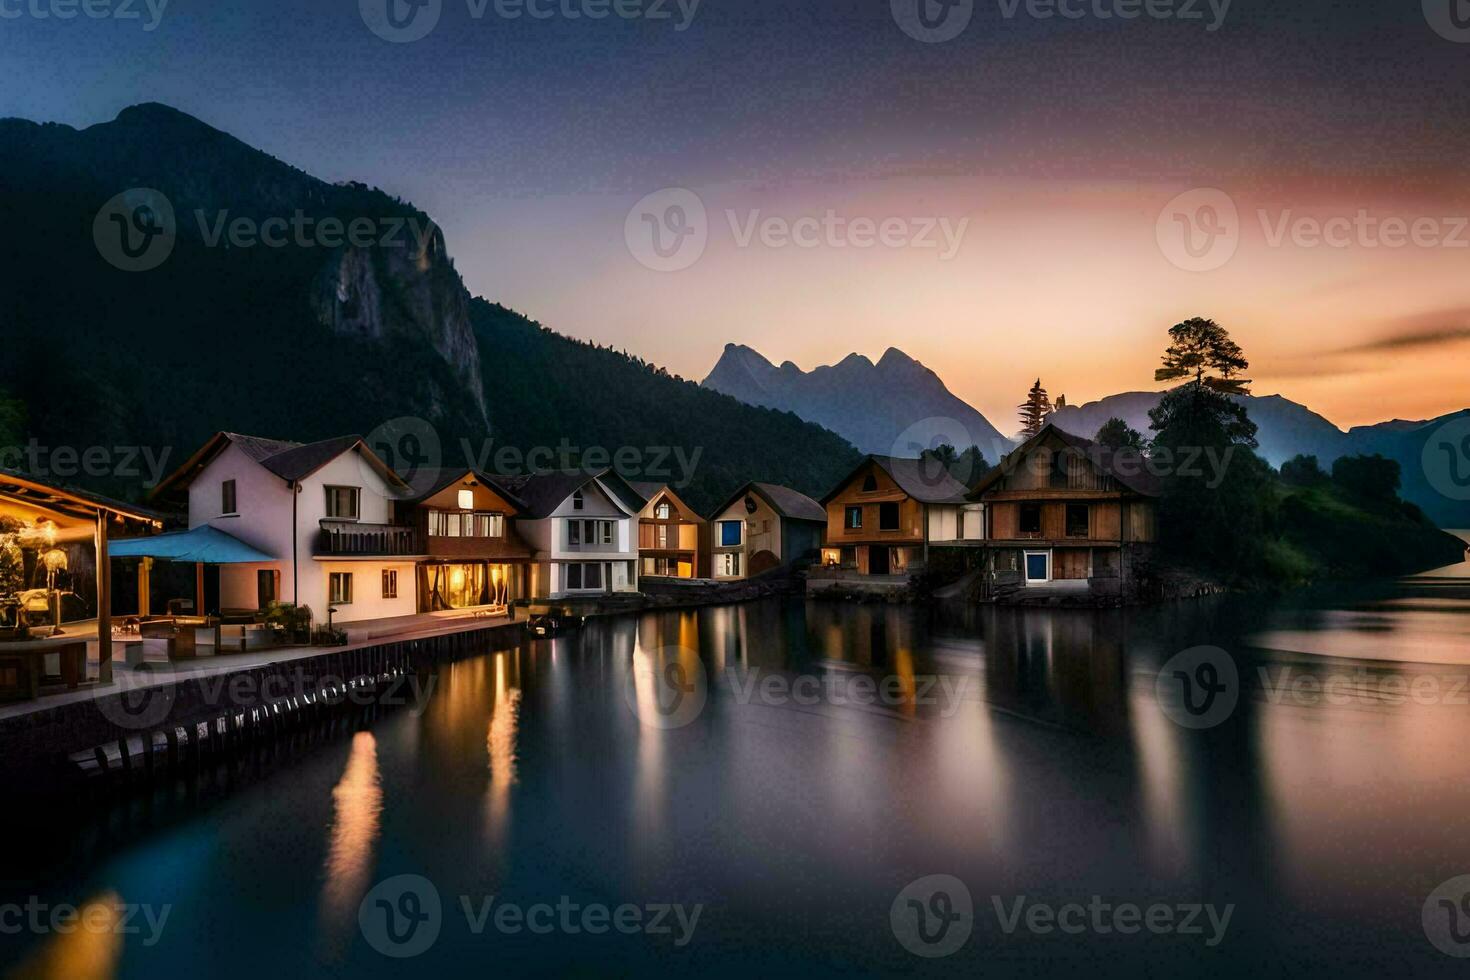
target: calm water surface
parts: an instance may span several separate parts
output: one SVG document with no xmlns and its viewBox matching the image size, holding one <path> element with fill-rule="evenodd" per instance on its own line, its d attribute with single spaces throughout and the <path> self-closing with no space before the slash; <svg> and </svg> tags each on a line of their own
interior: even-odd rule
<svg viewBox="0 0 1470 980">
<path fill-rule="evenodd" d="M 1236 975 L 1242 970 L 1319 975 L 1464 972 L 1427 939 L 1422 914 L 1431 891 L 1470 865 L 1470 581 L 1463 566 L 1413 581 L 1288 600 L 1239 598 L 1125 612 L 915 609 L 777 601 L 598 622 L 577 635 L 498 648 L 434 671 L 430 696 L 356 727 L 255 757 L 127 802 L 89 807 L 5 834 L 3 901 L 171 907 L 156 943 L 141 934 L 0 935 L 1 962 L 67 975 L 238 977 L 698 973 L 1049 975 L 1069 970 Z M 476 932 L 461 898 L 478 914 L 484 903 L 606 905 L 702 907 L 689 939 L 670 914 L 668 934 Z M 1014 909 L 1092 902 L 1233 907 L 1222 936 L 1201 913 L 1202 934 L 1034 931 L 1009 919 Z M 363 937 L 358 912 L 376 883 L 405 873 L 426 877 L 442 900 L 438 939 L 416 959 L 386 959 Z M 968 941 L 947 958 L 916 958 L 896 938 L 889 912 L 907 884 L 938 873 L 963 881 L 975 908 Z M 1200 644 L 1228 650 L 1245 688 L 1225 721 L 1198 731 L 1156 682 L 1162 665 Z"/>
</svg>

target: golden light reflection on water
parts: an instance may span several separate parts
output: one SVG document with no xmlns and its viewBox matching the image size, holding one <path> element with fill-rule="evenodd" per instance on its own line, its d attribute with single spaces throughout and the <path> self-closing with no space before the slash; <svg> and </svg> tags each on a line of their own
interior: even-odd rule
<svg viewBox="0 0 1470 980">
<path fill-rule="evenodd" d="M 1142 812 L 1146 828 L 1147 856 L 1154 871 L 1178 877 L 1189 871 L 1189 858 L 1198 843 L 1188 839 L 1189 828 L 1195 825 L 1186 809 L 1187 802 L 1182 784 L 1186 774 L 1182 771 L 1181 740 L 1189 734 L 1160 711 L 1152 686 L 1140 684 L 1133 689 L 1131 697 L 1132 732 L 1136 753 Z"/>
<path fill-rule="evenodd" d="M 380 836 L 383 799 L 375 737 L 367 731 L 355 734 L 343 776 L 333 790 L 334 813 L 321 900 L 323 935 L 331 952 L 339 952 L 355 925 L 358 907 L 368 887 L 375 862 L 375 847 Z"/>
<path fill-rule="evenodd" d="M 510 805 L 511 789 L 517 781 L 517 736 L 522 694 L 518 684 L 513 686 L 511 676 L 513 659 L 503 652 L 494 656 L 494 696 L 491 715 L 486 737 L 490 782 L 487 792 L 487 815 L 491 840 L 498 847 L 504 847 Z"/>
<path fill-rule="evenodd" d="M 122 898 L 115 892 L 106 892 L 90 898 L 79 906 L 79 921 L 74 931 L 53 934 L 40 949 L 10 974 L 15 980 L 109 980 L 117 975 L 119 961 L 123 952 L 124 938 L 120 931 Z"/>
</svg>

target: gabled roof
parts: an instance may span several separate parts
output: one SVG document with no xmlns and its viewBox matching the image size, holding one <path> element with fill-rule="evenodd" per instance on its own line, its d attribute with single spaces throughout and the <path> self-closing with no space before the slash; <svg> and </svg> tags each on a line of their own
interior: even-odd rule
<svg viewBox="0 0 1470 980">
<path fill-rule="evenodd" d="M 967 502 L 967 488 L 946 471 L 936 460 L 915 459 L 877 455 L 868 455 L 822 499 L 824 504 L 836 497 L 868 464 L 878 465 L 906 495 L 922 503 L 937 504 L 962 504 Z"/>
<path fill-rule="evenodd" d="M 1006 456 L 979 480 L 968 497 L 977 501 L 983 493 L 993 488 L 1000 479 L 1012 472 L 1026 459 L 1030 452 L 1050 436 L 1085 458 L 1107 476 L 1111 477 L 1126 489 L 1144 496 L 1154 497 L 1161 496 L 1162 488 L 1160 478 L 1148 468 L 1146 457 L 1136 449 L 1112 449 L 1094 441 L 1067 432 L 1048 422 L 1040 431 Z"/>
<path fill-rule="evenodd" d="M 806 495 L 785 486 L 761 482 L 751 482 L 744 485 L 711 514 L 715 519 L 748 494 L 754 494 L 760 497 L 783 519 L 827 523 L 827 514 L 824 506 Z"/>
<path fill-rule="evenodd" d="M 595 482 L 612 501 L 631 516 L 638 511 L 612 484 L 613 479 L 620 481 L 610 469 L 594 474 L 583 472 L 557 472 L 531 475 L 486 477 L 492 487 L 503 490 L 524 507 L 524 516 L 534 519 L 542 519 L 550 516 L 578 490 Z"/>
<path fill-rule="evenodd" d="M 423 468 L 416 473 L 412 482 L 415 489 L 412 494 L 404 499 L 410 503 L 418 503 L 436 495 L 453 485 L 468 479 L 477 480 L 502 497 L 518 511 L 526 510 L 524 503 L 501 485 L 505 478 L 484 474 L 473 468 Z"/>
<path fill-rule="evenodd" d="M 155 497 L 176 486 L 188 486 L 207 465 L 232 444 L 248 457 L 285 481 L 297 482 L 306 478 L 346 452 L 357 450 L 390 485 L 403 491 L 407 486 L 366 444 L 360 436 L 350 435 L 304 444 L 221 431 L 207 441 L 192 457 L 154 488 L 149 497 Z"/>
<path fill-rule="evenodd" d="M 634 481 L 623 479 L 622 482 L 636 493 L 642 502 L 638 510 L 644 509 L 657 498 L 665 495 L 671 498 L 686 518 L 701 522 L 705 519 L 695 511 L 677 492 L 674 488 L 661 481 Z"/>
</svg>

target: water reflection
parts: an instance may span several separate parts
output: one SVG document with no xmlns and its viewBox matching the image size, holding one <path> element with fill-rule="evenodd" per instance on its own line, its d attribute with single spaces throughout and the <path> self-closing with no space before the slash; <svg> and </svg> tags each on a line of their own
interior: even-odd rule
<svg viewBox="0 0 1470 980">
<path fill-rule="evenodd" d="M 503 652 L 493 656 L 494 696 L 486 739 L 486 747 L 489 760 L 490 783 L 487 793 L 487 812 L 489 831 L 492 842 L 497 849 L 504 848 L 510 801 L 510 792 L 517 779 L 517 747 L 516 740 L 522 694 L 518 680 L 513 680 L 512 673 L 518 673 L 519 660 Z"/>
<path fill-rule="evenodd" d="M 78 925 L 73 931 L 54 934 L 29 958 L 9 974 L 14 980 L 109 980 L 116 976 L 124 947 L 124 937 L 122 931 L 122 898 L 115 892 L 107 892 L 93 897 L 79 904 Z"/>
<path fill-rule="evenodd" d="M 339 954 L 356 923 L 359 904 L 369 888 L 381 826 L 383 795 L 378 766 L 376 739 L 370 732 L 359 732 L 354 735 L 348 760 L 341 779 L 332 791 L 334 813 L 321 900 L 323 938 L 330 952 Z"/>
</svg>

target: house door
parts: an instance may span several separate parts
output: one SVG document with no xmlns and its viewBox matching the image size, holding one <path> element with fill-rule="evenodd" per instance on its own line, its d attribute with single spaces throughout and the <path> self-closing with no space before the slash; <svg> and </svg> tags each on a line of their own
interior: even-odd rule
<svg viewBox="0 0 1470 980">
<path fill-rule="evenodd" d="M 1049 552 L 1026 552 L 1024 558 L 1024 565 L 1027 584 L 1050 582 L 1051 578 L 1051 557 Z"/>
<path fill-rule="evenodd" d="M 890 549 L 885 546 L 872 546 L 869 550 L 869 574 L 876 575 L 890 575 Z"/>
<path fill-rule="evenodd" d="M 278 574 L 275 570 L 263 569 L 257 571 L 257 579 L 258 609 L 265 609 L 278 599 L 277 578 Z"/>
</svg>

